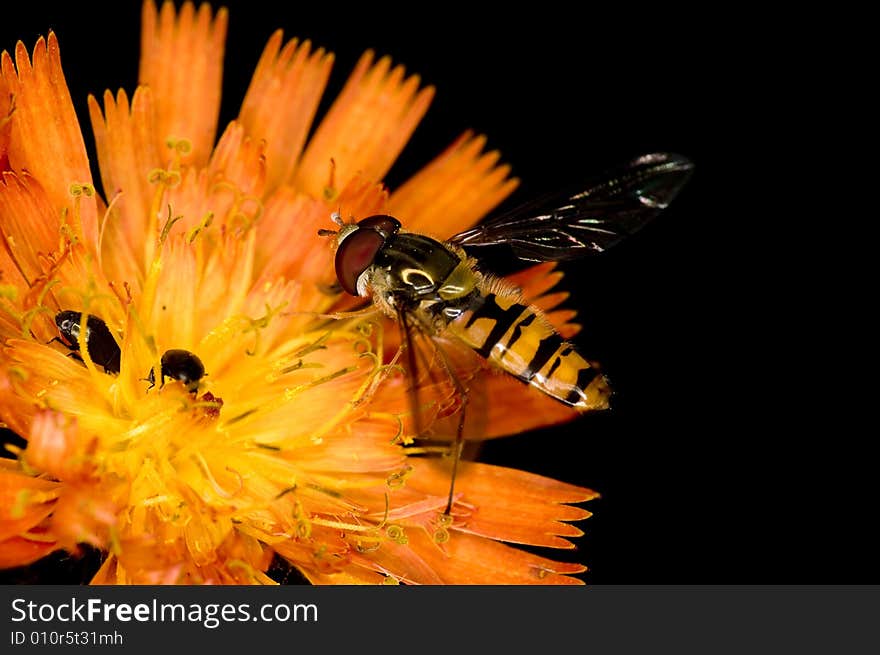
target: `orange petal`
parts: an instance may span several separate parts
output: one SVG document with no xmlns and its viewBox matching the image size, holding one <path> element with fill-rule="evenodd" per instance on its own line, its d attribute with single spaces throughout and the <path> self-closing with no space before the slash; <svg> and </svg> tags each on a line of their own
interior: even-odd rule
<svg viewBox="0 0 880 655">
<path fill-rule="evenodd" d="M 538 428 L 552 426 L 568 422 L 580 416 L 576 410 L 505 373 L 490 371 L 482 374 L 480 380 L 471 384 L 481 389 L 480 397 L 490 399 L 484 403 L 469 403 L 467 412 L 478 414 L 481 418 L 482 431 L 478 436 L 485 439 L 517 434 Z"/>
<path fill-rule="evenodd" d="M 463 585 L 501 585 L 506 584 L 575 585 L 584 584 L 580 580 L 568 576 L 587 570 L 583 565 L 556 562 L 479 536 L 456 533 L 444 545 L 446 553 L 442 552 L 424 532 L 415 531 L 409 536 L 411 549 L 417 550 L 426 564 L 439 574 L 444 584 Z"/>
<path fill-rule="evenodd" d="M 303 194 L 288 186 L 281 186 L 267 200 L 257 225 L 259 236 L 257 240 L 257 262 L 264 279 L 270 279 L 289 271 L 288 278 L 298 279 L 297 273 L 310 268 L 304 261 L 307 254 L 319 248 L 323 250 L 328 257 L 333 257 L 328 240 L 319 238 L 316 231 L 321 227 L 325 227 L 329 220 L 329 214 L 325 205 Z"/>
<path fill-rule="evenodd" d="M 57 216 L 45 191 L 36 180 L 27 173 L 3 172 L 0 177 L 0 269 L 3 284 L 14 285 L 20 311 L 32 313 L 33 323 L 26 320 L 17 331 L 20 336 L 29 331 L 36 337 L 44 341 L 58 335 L 48 308 L 80 308 L 83 296 L 75 289 L 86 280 L 103 291 L 109 292 L 100 270 L 96 270 L 91 254 L 86 253 L 82 242 L 70 244 L 61 239 Z M 103 299 L 97 303 L 105 310 L 108 303 Z M 110 318 L 109 311 L 104 316 Z"/>
<path fill-rule="evenodd" d="M 0 174 L 0 233 L 3 239 L 3 247 L 28 286 L 33 283 L 42 272 L 40 257 L 56 250 L 59 244 L 59 219 L 47 194 L 38 182 L 27 172 L 19 173 L 5 172 Z"/>
<path fill-rule="evenodd" d="M 358 174 L 373 182 L 379 181 L 388 171 L 426 111 L 435 90 L 430 86 L 419 91 L 420 78 L 416 76 L 405 77 L 404 67 L 398 66 L 391 70 L 391 59 L 385 56 L 372 66 L 374 54 L 369 50 L 361 58 L 342 91 L 319 126 L 307 147 L 296 175 L 296 185 L 315 197 L 332 198 Z"/>
<path fill-rule="evenodd" d="M 117 508 L 109 498 L 111 490 L 96 485 L 95 484 L 69 486 L 58 500 L 51 518 L 52 534 L 58 537 L 58 545 L 68 550 L 74 550 L 79 543 L 88 543 L 106 550 L 109 543 L 111 527 L 116 521 Z"/>
<path fill-rule="evenodd" d="M 184 163 L 203 165 L 207 162 L 215 137 L 220 105 L 223 59 L 228 13 L 225 8 L 220 8 L 212 19 L 210 6 L 206 3 L 201 4 L 197 13 L 192 2 L 185 2 L 176 16 L 173 1 L 165 0 L 159 12 L 153 0 L 145 0 L 143 7 L 139 83 L 152 88 L 157 114 L 157 148 L 164 153 L 168 139 L 189 141 L 192 149 L 181 158 Z"/>
<path fill-rule="evenodd" d="M 77 478 L 89 480 L 95 465 L 89 455 L 97 444 L 96 438 L 80 433 L 76 421 L 58 412 L 50 410 L 40 410 L 34 417 L 29 435 L 27 448 L 22 457 L 30 467 L 67 482 Z"/>
<path fill-rule="evenodd" d="M 6 312 L 0 312 L 0 342 L 8 338 L 23 336 L 21 332 L 20 324 L 18 320 Z M 0 248 L 0 293 L 4 294 L 4 298 L 14 302 L 18 294 L 18 287 L 4 282 L 5 278 L 4 258 L 8 259 L 6 252 Z M 0 384 L 2 386 L 4 378 L 0 374 Z M 5 392 L 5 388 L 0 386 L 0 390 Z"/>
<path fill-rule="evenodd" d="M 467 132 L 454 141 L 446 150 L 392 194 L 389 203 L 389 212 L 400 219 L 406 228 L 413 231 L 425 231 L 445 239 L 473 225 L 507 197 L 518 185 L 518 179 L 508 177 L 510 169 L 507 165 L 498 166 L 499 152 L 482 153 L 487 138 Z"/>
<path fill-rule="evenodd" d="M 212 154 L 208 168 L 208 174 L 216 184 L 229 184 L 234 187 L 239 198 L 239 204 L 251 199 L 251 204 L 263 194 L 266 174 L 265 144 L 246 135 L 243 125 L 233 121 L 227 127 Z M 241 207 L 241 211 L 247 211 L 248 207 Z"/>
<path fill-rule="evenodd" d="M 335 207 L 343 219 L 359 220 L 368 216 L 387 211 L 388 195 L 387 191 L 382 184 L 373 182 L 361 175 L 356 175 L 342 190 L 336 199 L 329 204 Z"/>
<path fill-rule="evenodd" d="M 520 289 L 525 300 L 530 303 L 535 303 L 538 299 L 561 281 L 563 277 L 563 272 L 556 269 L 556 262 L 544 262 L 505 276 L 505 279 Z"/>
<path fill-rule="evenodd" d="M 6 425 L 10 429 L 17 434 L 26 437 L 29 432 L 32 419 L 36 411 L 34 404 L 17 393 L 18 385 L 27 375 L 24 368 L 20 366 L 16 366 L 8 360 L 5 353 L 0 352 L 0 418 Z"/>
<path fill-rule="evenodd" d="M 582 328 L 580 324 L 572 322 L 576 317 L 578 313 L 574 310 L 561 309 L 549 312 L 544 315 L 550 323 L 556 327 L 562 337 L 566 339 L 570 339 L 580 332 Z"/>
<path fill-rule="evenodd" d="M 303 569 L 302 572 L 312 585 L 375 585 L 382 584 L 387 577 L 377 572 L 358 567 L 351 567 L 341 572 L 333 573 L 324 573 L 316 570 L 308 569 Z"/>
<path fill-rule="evenodd" d="M 11 129 L 12 131 L 11 119 L 14 108 L 14 97 L 9 88 L 4 76 L 0 75 L 0 171 L 9 170 L 8 150 L 11 138 Z"/>
<path fill-rule="evenodd" d="M 20 471 L 2 466 L 0 470 L 0 542 L 24 533 L 37 525 L 52 512 L 60 484 L 26 475 Z M 10 464 L 15 463 L 7 459 Z"/>
<path fill-rule="evenodd" d="M 89 583 L 91 586 L 104 585 L 111 585 L 117 583 L 116 572 L 116 567 L 117 561 L 112 554 L 107 557 L 99 569 L 92 578 Z"/>
<path fill-rule="evenodd" d="M 443 585 L 444 581 L 440 574 L 422 555 L 421 549 L 414 548 L 407 544 L 399 544 L 392 541 L 386 541 L 376 550 L 363 555 L 353 555 L 352 562 L 368 569 L 391 575 L 407 584 L 430 585 Z M 429 544 L 428 548 L 436 550 L 435 544 Z M 412 533 L 417 534 L 420 530 L 414 529 Z"/>
<path fill-rule="evenodd" d="M 256 143 L 245 134 L 241 125 L 232 121 L 225 131 L 206 168 L 185 167 L 179 179 L 165 186 L 165 194 L 156 206 L 165 208 L 150 228 L 154 242 L 168 220 L 174 221 L 167 235 L 176 236 L 187 232 L 189 241 L 198 233 L 210 234 L 210 240 L 216 240 L 218 229 L 231 234 L 242 234 L 248 231 L 264 211 L 261 199 L 265 177 L 265 161 L 262 143 Z"/>
<path fill-rule="evenodd" d="M 14 286 L 20 310 L 32 313 L 33 323 L 24 318 L 19 335 L 29 332 L 44 342 L 57 334 L 49 308 L 82 309 L 83 295 L 78 290 L 84 282 L 95 288 L 95 306 L 90 308 L 108 320 L 115 317 L 120 311 L 118 305 L 109 300 L 111 291 L 98 267 L 82 241 L 69 242 L 59 219 L 44 188 L 27 172 L 7 172 L 0 173 L 0 256 L 1 284 Z M 95 200 L 81 196 L 80 200 Z M 9 290 L 4 294 L 11 298 Z"/>
<path fill-rule="evenodd" d="M 267 188 L 271 191 L 290 178 L 298 161 L 333 64 L 333 55 L 321 49 L 312 51 L 310 41 L 301 44 L 294 38 L 281 48 L 284 33 L 279 29 L 270 38 L 257 66 L 242 105 L 239 120 L 251 138 L 266 141 L 267 170 Z"/>
<path fill-rule="evenodd" d="M 453 529 L 502 541 L 538 546 L 571 549 L 574 545 L 564 537 L 576 537 L 583 534 L 581 530 L 562 521 L 582 520 L 591 516 L 589 511 L 561 503 L 581 502 L 597 498 L 598 494 L 590 490 L 518 470 L 478 463 L 462 462 L 456 480 L 455 490 L 465 504 L 476 506 L 476 510 Z M 451 469 L 447 462 L 432 460 L 426 465 L 419 465 L 408 481 L 408 487 L 435 496 L 448 494 Z"/>
<path fill-rule="evenodd" d="M 265 208 L 258 223 L 260 233 L 258 261 L 263 269 L 260 283 L 281 274 L 302 284 L 303 288 L 298 305 L 306 311 L 324 311 L 336 298 L 327 294 L 326 287 L 337 281 L 333 272 L 333 253 L 331 240 L 318 235 L 318 229 L 335 227 L 330 218 L 333 211 L 338 211 L 345 218 L 361 218 L 384 211 L 388 195 L 382 185 L 369 182 L 359 176 L 355 176 L 332 204 L 333 210 L 326 202 L 308 197 L 287 186 L 280 187 L 267 199 Z"/>
<path fill-rule="evenodd" d="M 168 221 L 173 220 L 172 226 L 168 233 L 169 238 L 188 232 L 207 221 L 216 221 L 218 225 L 224 222 L 230 210 L 235 205 L 236 193 L 230 186 L 215 185 L 206 168 L 186 167 L 182 172 L 181 179 L 172 186 L 166 188 L 159 205 L 162 209 L 148 232 L 153 235 L 153 243 L 157 243 L 159 235 Z"/>
<path fill-rule="evenodd" d="M 505 279 L 520 288 L 525 301 L 534 305 L 545 312 L 545 317 L 564 338 L 569 339 L 580 331 L 581 325 L 570 322 L 576 318 L 577 312 L 569 309 L 555 309 L 568 298 L 570 294 L 564 291 L 552 293 L 546 293 L 563 279 L 563 272 L 556 269 L 556 262 L 546 262 L 528 268 L 505 277 Z"/>
<path fill-rule="evenodd" d="M 72 223 L 77 235 L 91 245 L 97 242 L 98 224 L 95 198 L 82 196 L 75 200 L 71 196 L 71 184 L 91 184 L 92 180 L 83 138 L 61 67 L 58 43 L 54 33 L 50 32 L 47 40 L 40 38 L 35 46 L 32 63 L 23 43 L 18 43 L 15 50 L 16 61 L 14 67 L 11 58 L 4 50 L 0 63 L 0 70 L 9 91 L 15 98 L 15 109 L 11 122 L 11 138 L 8 153 L 9 164 L 15 170 L 26 170 L 43 185 L 55 211 L 56 225 L 61 211 L 66 208 L 72 215 Z"/>
<path fill-rule="evenodd" d="M 160 348 L 165 349 L 173 347 L 194 350 L 197 342 L 196 327 L 199 318 L 193 311 L 174 311 L 178 308 L 196 308 L 199 274 L 197 259 L 197 246 L 185 242 L 180 234 L 166 240 L 163 250 L 161 269 L 153 269 L 147 287 L 155 289 L 148 299 L 146 293 L 141 302 L 142 319 L 147 334 L 163 334 L 163 342 L 159 344 Z M 161 274 L 161 270 L 173 271 L 173 274 Z M 174 313 L 174 319 L 169 321 L 169 311 Z M 133 322 L 129 325 L 134 328 Z"/>
<path fill-rule="evenodd" d="M 30 564 L 49 554 L 58 548 L 55 541 L 37 541 L 19 537 L 14 537 L 0 542 L 0 568 L 10 568 Z"/>
<path fill-rule="evenodd" d="M 104 189 L 113 205 L 112 214 L 103 230 L 102 238 L 104 258 L 111 268 L 120 272 L 115 279 L 139 280 L 143 274 L 146 241 L 148 237 L 147 230 L 151 208 L 156 194 L 156 186 L 150 183 L 148 174 L 162 164 L 158 150 L 151 90 L 140 86 L 135 92 L 130 105 L 126 92 L 120 89 L 115 99 L 110 91 L 103 93 L 104 109 L 103 115 L 96 99 L 90 95 L 88 102 Z"/>
</svg>

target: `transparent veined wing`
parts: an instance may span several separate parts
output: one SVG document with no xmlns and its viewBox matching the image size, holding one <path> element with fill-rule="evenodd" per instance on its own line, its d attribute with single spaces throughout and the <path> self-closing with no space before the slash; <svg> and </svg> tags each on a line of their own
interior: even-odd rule
<svg viewBox="0 0 880 655">
<path fill-rule="evenodd" d="M 557 261 L 568 260 L 604 251 L 639 230 L 670 204 L 689 178 L 694 164 L 684 156 L 670 153 L 654 153 L 637 157 L 615 171 L 611 171 L 571 192 L 557 193 L 526 204 L 452 237 L 450 242 L 467 248 L 503 244 L 509 246 L 519 258 L 532 261 Z"/>
</svg>

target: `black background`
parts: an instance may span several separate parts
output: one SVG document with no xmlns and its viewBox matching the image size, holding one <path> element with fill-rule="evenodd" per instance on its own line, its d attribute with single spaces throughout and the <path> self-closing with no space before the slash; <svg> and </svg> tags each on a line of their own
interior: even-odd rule
<svg viewBox="0 0 880 655">
<path fill-rule="evenodd" d="M 809 218 L 787 200 L 800 190 L 780 173 L 801 163 L 787 145 L 804 113 L 788 111 L 788 91 L 800 84 L 798 63 L 807 53 L 784 46 L 765 22 L 729 15 L 622 8 L 613 12 L 590 5 L 575 14 L 567 6 L 541 2 L 527 10 L 478 8 L 477 4 L 363 4 L 351 10 L 342 3 L 231 2 L 221 126 L 234 117 L 264 42 L 276 27 L 324 46 L 338 55 L 324 107 L 366 47 L 389 55 L 438 89 L 437 98 L 387 180 L 393 188 L 468 127 L 486 133 L 523 181 L 512 203 L 561 187 L 641 153 L 669 149 L 689 156 L 697 165 L 692 181 L 668 211 L 633 239 L 598 258 L 568 267 L 567 284 L 584 329 L 577 341 L 586 353 L 602 361 L 617 391 L 614 411 L 586 417 L 571 425 L 490 442 L 482 457 L 600 490 L 577 552 L 552 555 L 590 564 L 585 580 L 598 584 L 846 584 L 880 582 L 870 530 L 876 505 L 870 466 L 860 449 L 868 433 L 849 424 L 848 381 L 827 341 L 806 337 L 814 328 L 812 318 L 835 310 L 817 294 L 812 310 L 803 310 L 817 273 L 828 262 L 799 258 L 797 230 L 807 230 Z M 85 118 L 85 95 L 121 86 L 131 91 L 136 83 L 140 4 L 124 2 L 103 8 L 82 3 L 34 8 L 0 26 L 0 47 L 10 49 L 19 37 L 29 46 L 50 27 L 58 33 L 66 75 L 79 113 Z"/>
</svg>

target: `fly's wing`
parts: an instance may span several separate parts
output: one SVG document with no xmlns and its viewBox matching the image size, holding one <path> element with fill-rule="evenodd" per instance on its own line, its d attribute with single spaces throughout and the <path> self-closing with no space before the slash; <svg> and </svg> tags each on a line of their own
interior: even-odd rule
<svg viewBox="0 0 880 655">
<path fill-rule="evenodd" d="M 450 242 L 467 248 L 503 244 L 509 246 L 519 258 L 532 261 L 562 261 L 602 252 L 640 229 L 669 205 L 690 177 L 694 164 L 683 156 L 670 153 L 655 153 L 641 156 L 583 186 L 572 192 L 554 194 L 519 207 L 451 238 Z"/>
</svg>

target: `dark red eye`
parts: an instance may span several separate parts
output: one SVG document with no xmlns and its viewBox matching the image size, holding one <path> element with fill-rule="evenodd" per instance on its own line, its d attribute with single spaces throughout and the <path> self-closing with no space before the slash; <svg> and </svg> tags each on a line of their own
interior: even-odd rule
<svg viewBox="0 0 880 655">
<path fill-rule="evenodd" d="M 376 230 L 383 234 L 384 238 L 397 233 L 402 224 L 394 217 L 387 215 L 375 215 L 366 218 L 358 222 L 358 226 L 362 228 Z"/>
<path fill-rule="evenodd" d="M 343 239 L 337 250 L 335 258 L 335 266 L 337 278 L 343 289 L 351 295 L 358 295 L 357 288 L 357 281 L 360 276 L 373 262 L 376 255 L 387 238 L 374 229 L 365 229 L 359 228 Z"/>
</svg>

